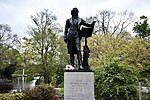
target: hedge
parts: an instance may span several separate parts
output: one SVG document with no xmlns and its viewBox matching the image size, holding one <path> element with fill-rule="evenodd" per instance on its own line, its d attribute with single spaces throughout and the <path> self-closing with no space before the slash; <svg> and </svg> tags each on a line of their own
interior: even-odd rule
<svg viewBox="0 0 150 100">
<path fill-rule="evenodd" d="M 0 94 L 0 100 L 23 100 L 23 96 L 22 93 L 17 93 L 13 94 L 7 93 L 8 94 L 4 93 L 6 94 Z"/>
<path fill-rule="evenodd" d="M 0 93 L 9 93 L 9 91 L 13 89 L 13 84 L 11 83 L 0 83 Z"/>
</svg>

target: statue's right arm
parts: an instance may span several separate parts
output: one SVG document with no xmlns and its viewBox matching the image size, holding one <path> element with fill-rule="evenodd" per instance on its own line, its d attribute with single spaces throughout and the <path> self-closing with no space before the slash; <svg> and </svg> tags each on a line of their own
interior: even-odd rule
<svg viewBox="0 0 150 100">
<path fill-rule="evenodd" d="M 69 25 L 69 20 L 70 19 L 66 20 L 65 28 L 64 35 L 64 40 L 67 44 L 68 40 L 68 35 L 67 37 L 68 33 Z"/>
</svg>

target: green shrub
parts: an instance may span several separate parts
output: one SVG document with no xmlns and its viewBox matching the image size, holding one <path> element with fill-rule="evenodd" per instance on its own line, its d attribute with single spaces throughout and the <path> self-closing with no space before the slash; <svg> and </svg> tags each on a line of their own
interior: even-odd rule
<svg viewBox="0 0 150 100">
<path fill-rule="evenodd" d="M 56 100 L 56 90 L 52 87 L 48 85 L 38 85 L 36 86 L 30 90 L 27 90 L 23 92 L 23 94 L 24 100 Z"/>
<path fill-rule="evenodd" d="M 23 96 L 22 93 L 16 93 L 18 94 L 14 94 L 15 98 L 14 100 L 23 100 Z"/>
<path fill-rule="evenodd" d="M 0 100 L 23 100 L 23 96 L 22 93 L 18 93 L 14 94 L 0 94 Z"/>
<path fill-rule="evenodd" d="M 114 57 L 110 57 L 109 60 L 108 58 L 102 68 L 97 69 L 95 72 L 95 94 L 97 99 L 104 100 L 137 100 L 137 91 L 135 87 L 135 84 L 137 80 L 137 78 L 135 69 L 130 66 L 129 65 L 122 56 L 123 55 L 118 55 Z"/>
<path fill-rule="evenodd" d="M 43 81 L 44 83 L 44 79 L 41 78 L 37 80 L 35 84 L 37 85 L 44 84 Z"/>
<path fill-rule="evenodd" d="M 0 93 L 9 93 L 9 91 L 13 89 L 13 84 L 11 83 L 0 83 Z"/>
<path fill-rule="evenodd" d="M 56 92 L 59 98 L 60 97 L 64 97 L 64 88 L 60 88 L 56 90 Z"/>
</svg>

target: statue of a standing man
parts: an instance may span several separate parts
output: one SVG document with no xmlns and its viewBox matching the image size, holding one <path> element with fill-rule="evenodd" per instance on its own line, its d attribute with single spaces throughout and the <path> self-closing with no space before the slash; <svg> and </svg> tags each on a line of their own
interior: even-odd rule
<svg viewBox="0 0 150 100">
<path fill-rule="evenodd" d="M 82 18 L 78 17 L 78 14 L 79 12 L 77 8 L 73 8 L 71 11 L 71 13 L 72 17 L 66 20 L 66 22 L 64 34 L 64 40 L 67 44 L 68 52 L 70 55 L 70 63 L 74 68 L 74 55 L 77 54 L 77 55 L 79 70 L 84 70 L 83 65 L 82 67 L 82 62 L 81 47 L 81 37 L 79 35 L 81 25 L 83 25 L 89 27 L 94 23 L 90 24 L 86 23 Z"/>
</svg>

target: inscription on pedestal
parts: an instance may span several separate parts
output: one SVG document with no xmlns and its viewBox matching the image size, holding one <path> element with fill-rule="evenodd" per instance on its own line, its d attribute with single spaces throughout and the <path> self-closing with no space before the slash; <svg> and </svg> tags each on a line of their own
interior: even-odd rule
<svg viewBox="0 0 150 100">
<path fill-rule="evenodd" d="M 65 72 L 64 77 L 64 100 L 94 100 L 94 76 L 93 72 Z"/>
</svg>

